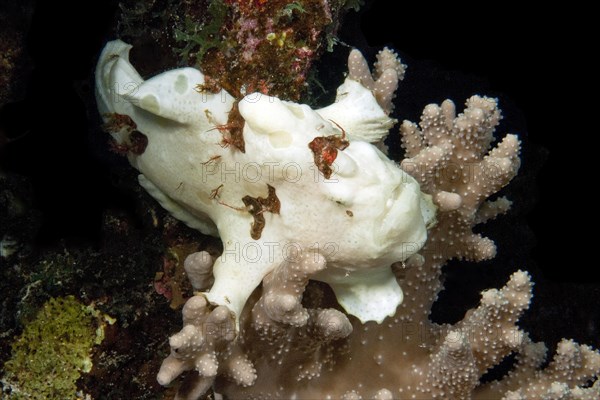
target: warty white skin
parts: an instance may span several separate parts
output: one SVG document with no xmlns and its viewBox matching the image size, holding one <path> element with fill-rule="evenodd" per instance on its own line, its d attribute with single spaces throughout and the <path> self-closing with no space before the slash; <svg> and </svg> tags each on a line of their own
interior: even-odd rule
<svg viewBox="0 0 600 400">
<path fill-rule="evenodd" d="M 206 234 L 221 237 L 225 251 L 214 263 L 215 283 L 206 296 L 212 304 L 228 306 L 237 318 L 249 296 L 265 276 L 286 258 L 312 248 L 327 257 L 327 269 L 314 278 L 330 284 L 343 308 L 364 322 L 371 320 L 379 322 L 393 314 L 402 300 L 402 292 L 390 267 L 392 263 L 405 260 L 420 249 L 426 240 L 426 226 L 434 220 L 435 210 L 430 198 L 420 192 L 418 183 L 370 143 L 358 140 L 363 130 L 367 139 L 374 141 L 382 138 L 374 116 L 381 115 L 381 126 L 386 127 L 389 119 L 382 110 L 378 115 L 375 100 L 368 90 L 353 82 L 346 82 L 342 96 L 351 99 L 334 104 L 322 110 L 323 115 L 308 106 L 284 101 L 257 93 L 250 94 L 240 101 L 239 109 L 244 121 L 245 154 L 232 146 L 224 148 L 220 145 L 223 135 L 215 126 L 225 124 L 234 99 L 224 90 L 216 94 L 198 93 L 194 87 L 204 82 L 204 75 L 193 67 L 171 70 L 144 81 L 127 60 L 130 46 L 120 41 L 109 42 L 101 55 L 96 72 L 96 86 L 99 111 L 105 116 L 110 113 L 127 114 L 136 124 L 138 130 L 148 137 L 148 145 L 142 155 L 129 154 L 129 161 L 140 173 L 140 184 L 178 219 Z M 308 145 L 316 136 L 342 135 L 340 127 L 349 132 L 350 145 L 338 154 L 333 166 L 335 172 L 328 181 L 318 170 Z M 241 202 L 244 195 L 267 198 L 267 184 L 273 186 L 281 203 L 280 213 L 263 212 L 266 225 L 258 241 L 251 238 L 250 231 L 253 218 Z M 358 114 L 361 109 L 368 110 L 363 121 Z M 213 191 L 222 185 L 218 197 L 212 198 Z M 115 140 L 122 142 L 121 133 L 113 133 Z M 348 106 L 351 102 L 356 111 L 349 113 Z M 333 124 L 331 116 L 340 117 Z"/>
</svg>

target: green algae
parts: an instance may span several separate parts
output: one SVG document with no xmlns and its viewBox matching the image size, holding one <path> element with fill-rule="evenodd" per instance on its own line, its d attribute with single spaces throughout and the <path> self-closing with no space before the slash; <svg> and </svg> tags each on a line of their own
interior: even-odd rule
<svg viewBox="0 0 600 400">
<path fill-rule="evenodd" d="M 92 370 L 91 356 L 93 347 L 101 343 L 104 338 L 104 324 L 115 322 L 92 307 L 82 304 L 72 296 L 52 298 L 42 306 L 34 320 L 26 325 L 22 333 L 12 344 L 12 357 L 4 366 L 5 373 L 2 380 L 7 398 L 15 400 L 28 399 L 36 400 L 40 399 L 75 399 L 77 390 L 76 382 L 82 373 L 86 373 Z"/>
<path fill-rule="evenodd" d="M 195 55 L 198 63 L 202 60 L 209 49 L 214 48 L 220 48 L 222 44 L 221 41 L 220 31 L 227 17 L 228 7 L 222 0 L 212 0 L 206 10 L 209 17 L 208 23 L 198 24 L 189 16 L 185 17 L 184 29 L 175 28 L 174 37 L 177 42 L 183 42 L 185 46 L 176 50 L 182 58 L 187 59 L 195 48 Z"/>
</svg>

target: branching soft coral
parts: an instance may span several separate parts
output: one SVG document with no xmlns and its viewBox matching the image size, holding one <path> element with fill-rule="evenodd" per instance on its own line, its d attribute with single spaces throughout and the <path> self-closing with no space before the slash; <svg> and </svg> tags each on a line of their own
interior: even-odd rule
<svg viewBox="0 0 600 400">
<path fill-rule="evenodd" d="M 372 91 L 379 104 L 386 113 L 390 113 L 393 108 L 393 100 L 398 84 L 404 77 L 406 66 L 400 62 L 399 57 L 391 50 L 386 48 L 377 54 L 377 60 L 374 70 L 372 74 L 367 62 L 359 50 L 353 49 L 350 53 L 348 61 L 348 74 L 349 78 L 361 83 L 364 87 Z"/>
<path fill-rule="evenodd" d="M 588 382 L 595 379 L 600 372 L 600 354 L 587 345 L 580 345 L 571 340 L 563 339 L 558 345 L 553 359 L 545 369 L 539 370 L 546 357 L 547 347 L 542 343 L 536 343 L 526 340 L 520 347 L 516 366 L 504 380 L 493 382 L 480 388 L 474 397 L 476 399 L 502 398 L 504 400 L 550 399 L 565 399 L 594 400 L 600 398 L 600 385 L 597 380 L 591 386 L 587 386 Z"/>
<path fill-rule="evenodd" d="M 518 155 L 520 142 L 515 135 L 506 135 L 496 148 L 489 150 L 494 137 L 494 130 L 501 118 L 495 99 L 475 96 L 467 101 L 465 111 L 457 117 L 454 104 L 447 99 L 441 106 L 428 104 L 423 113 L 420 126 L 406 120 L 401 126 L 402 144 L 406 151 L 406 158 L 401 162 L 402 168 L 418 180 L 423 191 L 431 195 L 438 208 L 437 223 L 428 233 L 428 240 L 420 254 L 407 263 L 410 268 L 404 274 L 412 296 L 407 295 L 402 306 L 406 311 L 404 319 L 413 322 L 413 315 L 428 315 L 441 287 L 439 281 L 442 266 L 449 260 L 454 258 L 481 261 L 495 257 L 496 249 L 493 241 L 472 232 L 473 226 L 494 218 L 509 209 L 511 202 L 504 198 L 489 202 L 488 197 L 500 190 L 516 175 L 520 162 Z"/>
<path fill-rule="evenodd" d="M 192 399 L 197 398 L 204 394 L 212 385 L 218 372 L 225 374 L 238 384 L 244 386 L 252 385 L 256 378 L 255 371 L 250 361 L 238 351 L 236 345 L 231 343 L 235 336 L 235 322 L 229 310 L 225 306 L 211 307 L 203 295 L 196 295 L 188 300 L 183 309 L 183 329 L 170 338 L 171 354 L 164 360 L 157 378 L 160 384 L 166 385 L 185 371 L 192 370 L 197 371 L 198 375 L 189 375 L 180 392 L 179 398 Z"/>
</svg>

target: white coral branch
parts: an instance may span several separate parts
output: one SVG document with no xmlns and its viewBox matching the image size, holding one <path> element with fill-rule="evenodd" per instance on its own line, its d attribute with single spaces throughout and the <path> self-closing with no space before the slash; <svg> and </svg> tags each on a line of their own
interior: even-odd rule
<svg viewBox="0 0 600 400">
<path fill-rule="evenodd" d="M 520 163 L 519 157 L 520 143 L 516 135 L 508 135 L 494 148 L 490 149 L 494 136 L 494 131 L 501 117 L 496 100 L 491 98 L 474 96 L 467 100 L 465 110 L 458 116 L 453 102 L 446 100 L 441 105 L 431 104 L 425 107 L 419 126 L 407 121 L 402 124 L 400 131 L 407 156 L 400 166 L 419 181 L 422 190 L 431 195 L 440 212 L 438 216 L 438 227 L 430 236 L 430 246 L 438 240 L 443 241 L 443 246 L 434 251 L 440 259 L 462 258 L 475 261 L 490 259 L 497 253 L 493 241 L 471 232 L 473 226 L 502 212 L 507 202 L 496 203 L 496 210 L 492 211 L 492 204 L 484 205 L 487 198 L 505 186 L 517 173 Z"/>
<path fill-rule="evenodd" d="M 264 289 L 263 295 L 254 309 L 261 308 L 271 320 L 280 323 L 291 325 L 297 327 L 303 326 L 307 323 L 309 315 L 307 310 L 303 308 L 301 303 L 304 290 L 311 276 L 325 268 L 326 260 L 321 254 L 306 252 L 291 260 L 286 260 L 263 280 Z"/>
<path fill-rule="evenodd" d="M 393 100 L 398 84 L 404 77 L 406 66 L 402 64 L 396 53 L 386 47 L 378 53 L 374 73 L 371 72 L 367 62 L 361 52 L 355 49 L 351 51 L 348 61 L 349 74 L 349 78 L 360 83 L 366 88 L 372 91 L 380 106 L 389 114 L 393 109 Z"/>
<path fill-rule="evenodd" d="M 493 201 L 487 201 L 482 204 L 478 210 L 474 222 L 476 224 L 481 224 L 494 219 L 498 216 L 504 214 L 509 211 L 512 204 L 512 202 L 505 197 L 501 197 Z"/>
</svg>

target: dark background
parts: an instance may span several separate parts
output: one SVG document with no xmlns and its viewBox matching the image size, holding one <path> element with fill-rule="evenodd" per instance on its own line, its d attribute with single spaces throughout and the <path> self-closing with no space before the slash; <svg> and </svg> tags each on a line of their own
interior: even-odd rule
<svg viewBox="0 0 600 400">
<path fill-rule="evenodd" d="M 592 33 L 586 17 L 586 9 L 575 6 L 528 8 L 517 2 L 480 2 L 476 5 L 446 1 L 443 5 L 424 2 L 399 3 L 401 12 L 390 11 L 388 2 L 375 0 L 354 23 L 354 29 L 365 32 L 366 44 L 378 48 L 388 44 L 398 50 L 408 66 L 406 77 L 399 90 L 397 106 L 398 118 L 417 121 L 425 104 L 451 98 L 460 110 L 464 100 L 474 94 L 497 97 L 504 116 L 496 137 L 509 133 L 518 134 L 523 141 L 522 162 L 519 174 L 504 192 L 514 203 L 513 211 L 479 229 L 498 244 L 498 256 L 490 262 L 475 264 L 455 262 L 446 267 L 446 287 L 434 309 L 433 318 L 441 322 L 455 322 L 461 318 L 465 308 L 477 304 L 480 290 L 503 285 L 510 273 L 518 269 L 529 270 L 535 282 L 533 304 L 520 322 L 535 340 L 543 340 L 552 347 L 563 336 L 599 347 L 600 341 L 600 273 L 596 267 L 595 200 L 590 191 L 596 183 L 594 164 L 598 158 L 595 137 L 596 101 L 583 96 L 596 94 L 597 78 L 596 67 L 586 59 Z M 577 22 L 567 30 L 565 21 Z M 591 227 L 590 233 L 583 233 L 586 226 Z"/>
<path fill-rule="evenodd" d="M 455 4 L 433 5 L 429 2 L 407 5 L 399 1 L 400 11 L 392 11 L 385 0 L 372 1 L 360 14 L 349 14 L 340 39 L 363 50 L 371 57 L 385 44 L 397 49 L 408 67 L 406 79 L 400 86 L 396 118 L 417 121 L 424 105 L 452 98 L 460 111 L 464 100 L 475 93 L 498 97 L 505 117 L 497 133 L 518 133 L 524 142 L 523 160 L 520 175 L 505 192 L 516 203 L 514 211 L 480 230 L 498 242 L 499 254 L 495 261 L 479 264 L 453 263 L 446 268 L 448 290 L 442 293 L 434 315 L 438 321 L 453 322 L 460 318 L 466 307 L 476 305 L 481 289 L 502 286 L 511 272 L 519 268 L 530 270 L 536 283 L 534 305 L 522 322 L 535 338 L 552 342 L 565 335 L 598 346 L 600 316 L 596 305 L 600 299 L 600 275 L 596 270 L 594 237 L 581 231 L 595 222 L 593 163 L 597 157 L 590 139 L 597 131 L 595 102 L 581 99 L 584 93 L 591 93 L 596 74 L 584 51 L 576 50 L 572 43 L 585 41 L 584 10 L 523 7 L 507 2 L 481 3 L 477 6 Z M 24 100 L 4 107 L 0 112 L 0 124 L 10 137 L 25 136 L 7 145 L 0 157 L 2 169 L 28 177 L 33 185 L 36 206 L 44 216 L 36 245 L 48 247 L 62 240 L 83 245 L 98 243 L 103 212 L 108 209 L 135 210 L 132 195 L 114 183 L 118 178 L 111 172 L 120 161 L 106 150 L 106 140 L 98 137 L 98 117 L 91 99 L 93 66 L 106 37 L 116 5 L 114 1 L 85 1 L 75 6 L 61 2 L 38 2 L 27 44 L 35 68 Z M 575 28 L 565 29 L 563 21 L 577 21 Z"/>
</svg>

